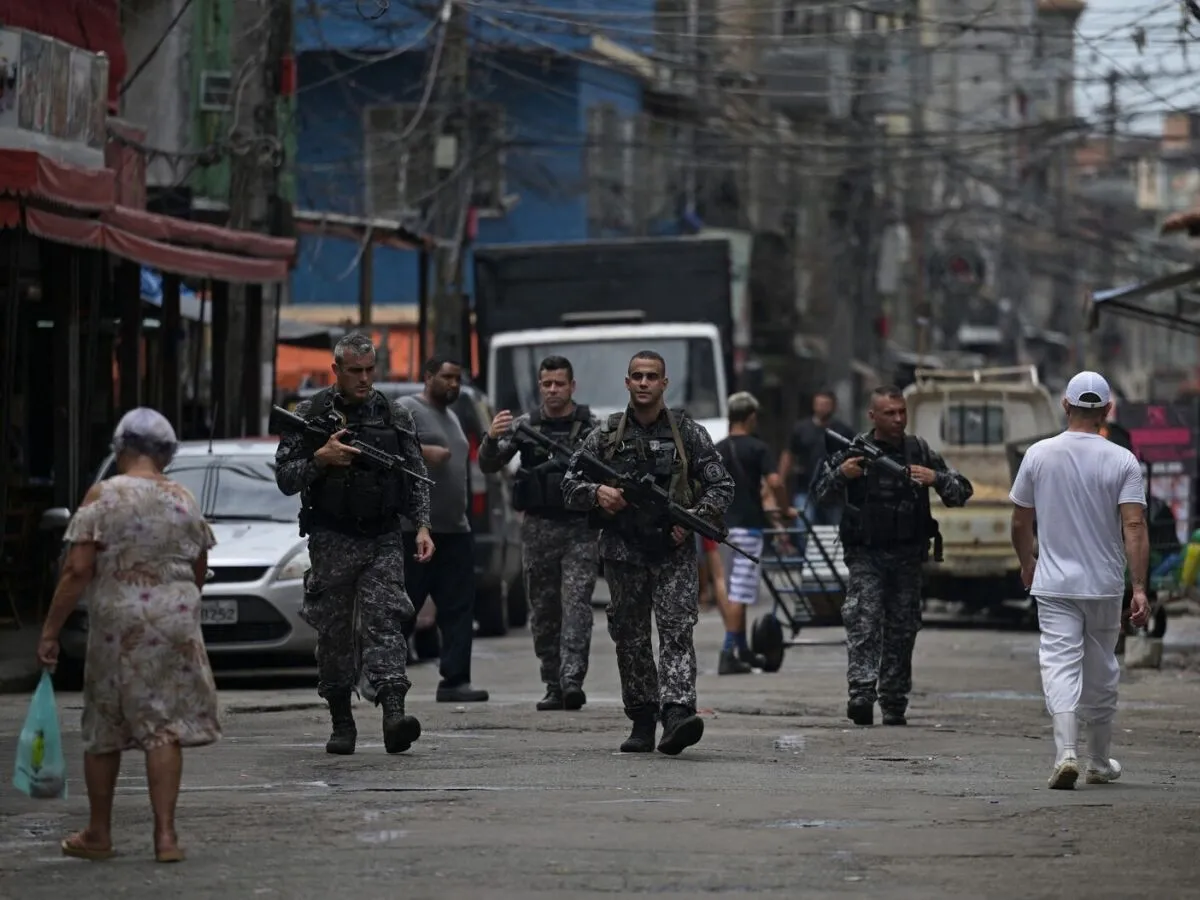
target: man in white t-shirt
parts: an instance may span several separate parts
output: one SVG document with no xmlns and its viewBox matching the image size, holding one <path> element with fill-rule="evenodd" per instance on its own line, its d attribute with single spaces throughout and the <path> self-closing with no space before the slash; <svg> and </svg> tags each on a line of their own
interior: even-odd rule
<svg viewBox="0 0 1200 900">
<path fill-rule="evenodd" d="M 1041 634 L 1039 659 L 1047 709 L 1053 720 L 1057 755 L 1049 786 L 1055 789 L 1072 789 L 1080 773 L 1076 749 L 1079 720 L 1088 727 L 1086 782 L 1090 784 L 1109 783 L 1121 775 L 1120 763 L 1109 757 L 1120 670 L 1115 651 L 1121 625 L 1126 566 L 1132 582 L 1131 620 L 1136 626 L 1145 624 L 1149 613 L 1146 589 L 1149 547 L 1145 516 L 1146 499 L 1141 468 L 1133 454 L 1099 434 L 1113 403 L 1109 386 L 1100 374 L 1084 371 L 1071 378 L 1062 401 L 1068 417 L 1068 430 L 1029 447 L 1012 486 L 1012 542 L 1020 560 L 1022 581 L 1036 600 Z"/>
</svg>

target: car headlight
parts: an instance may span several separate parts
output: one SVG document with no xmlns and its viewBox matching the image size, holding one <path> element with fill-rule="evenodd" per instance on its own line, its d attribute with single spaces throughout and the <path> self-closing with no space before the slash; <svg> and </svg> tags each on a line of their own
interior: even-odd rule
<svg viewBox="0 0 1200 900">
<path fill-rule="evenodd" d="M 301 579 L 310 567 L 311 563 L 307 546 L 301 546 L 289 557 L 282 562 L 279 567 L 273 581 L 289 581 Z"/>
</svg>

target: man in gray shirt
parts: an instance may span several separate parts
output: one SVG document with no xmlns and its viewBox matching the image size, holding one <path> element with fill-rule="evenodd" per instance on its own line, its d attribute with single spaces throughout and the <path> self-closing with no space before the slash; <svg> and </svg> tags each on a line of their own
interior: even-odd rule
<svg viewBox="0 0 1200 900">
<path fill-rule="evenodd" d="M 456 361 L 436 356 L 424 364 L 424 393 L 404 397 L 398 402 L 413 415 L 429 475 L 437 483 L 430 488 L 431 532 L 436 550 L 430 561 L 413 563 L 407 575 L 408 592 L 418 614 L 428 596 L 433 598 L 442 642 L 439 665 L 441 678 L 435 698 L 440 702 L 481 702 L 489 699 L 488 692 L 471 686 L 471 661 L 473 637 L 475 589 L 475 561 L 474 542 L 469 521 L 469 444 L 457 416 L 451 408 L 460 395 L 462 368 Z M 407 555 L 414 560 L 416 552 L 416 524 L 402 520 Z"/>
</svg>

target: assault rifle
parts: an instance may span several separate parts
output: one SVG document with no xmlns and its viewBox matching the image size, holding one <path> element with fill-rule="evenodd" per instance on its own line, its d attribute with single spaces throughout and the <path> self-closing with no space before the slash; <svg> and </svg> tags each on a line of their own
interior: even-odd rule
<svg viewBox="0 0 1200 900">
<path fill-rule="evenodd" d="M 865 461 L 864 466 L 875 465 L 894 476 L 908 480 L 912 478 L 908 467 L 901 464 L 888 456 L 884 450 L 864 435 L 856 436 L 853 440 L 849 440 L 834 430 L 826 429 L 825 435 L 834 439 L 853 454 L 861 456 Z"/>
<path fill-rule="evenodd" d="M 637 477 L 618 472 L 590 453 L 580 451 L 577 461 L 590 476 L 621 490 L 625 501 L 633 508 L 659 514 L 671 524 L 696 533 L 712 541 L 723 544 L 756 564 L 760 562 L 759 558 L 729 542 L 727 531 L 701 518 L 672 500 L 669 494 L 648 474 Z M 515 432 L 548 450 L 570 459 L 576 455 L 572 450 L 523 423 L 516 425 Z"/>
<path fill-rule="evenodd" d="M 885 451 L 863 434 L 850 440 L 830 429 L 826 429 L 825 436 L 833 438 L 852 454 L 860 455 L 864 461 L 864 466 L 878 466 L 883 470 L 912 484 L 914 488 L 918 486 L 917 482 L 913 481 L 909 467 L 901 464 L 887 455 Z M 938 523 L 930 514 L 929 521 L 930 535 L 934 545 L 933 556 L 934 562 L 943 562 L 943 540 Z"/>
<path fill-rule="evenodd" d="M 333 435 L 345 428 L 344 424 L 333 411 L 308 420 L 273 404 L 270 414 L 268 428 L 271 433 L 297 433 L 324 443 Z M 408 468 L 404 459 L 381 450 L 358 439 L 350 431 L 340 439 L 342 443 L 359 451 L 358 458 L 368 465 L 390 471 L 399 471 L 416 480 L 434 485 L 435 481 Z"/>
</svg>

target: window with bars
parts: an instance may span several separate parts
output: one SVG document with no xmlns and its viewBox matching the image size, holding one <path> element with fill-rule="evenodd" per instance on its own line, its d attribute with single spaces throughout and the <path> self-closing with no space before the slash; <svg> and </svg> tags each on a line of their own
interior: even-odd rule
<svg viewBox="0 0 1200 900">
<path fill-rule="evenodd" d="M 950 404 L 944 411 L 941 422 L 941 436 L 944 444 L 956 446 L 999 446 L 1005 442 L 1005 425 L 1004 406 L 995 404 Z"/>
<path fill-rule="evenodd" d="M 446 174 L 437 169 L 437 129 L 440 118 L 436 107 L 426 107 L 414 127 L 412 122 L 420 109 L 419 104 L 387 104 L 370 106 L 365 110 L 363 155 L 365 207 L 367 215 L 383 219 L 402 220 L 419 214 L 435 193 Z M 469 159 L 456 161 L 458 165 L 469 165 L 474 181 L 474 205 L 481 209 L 502 209 L 505 190 L 504 167 L 504 109 L 497 104 L 473 104 L 470 110 L 471 120 Z"/>
<path fill-rule="evenodd" d="M 589 226 L 593 233 L 618 231 L 638 235 L 650 234 L 663 220 L 673 219 L 684 205 L 694 200 L 693 131 L 688 125 L 660 123 L 644 112 L 623 119 L 612 105 L 600 104 L 588 110 L 585 161 Z"/>
</svg>

